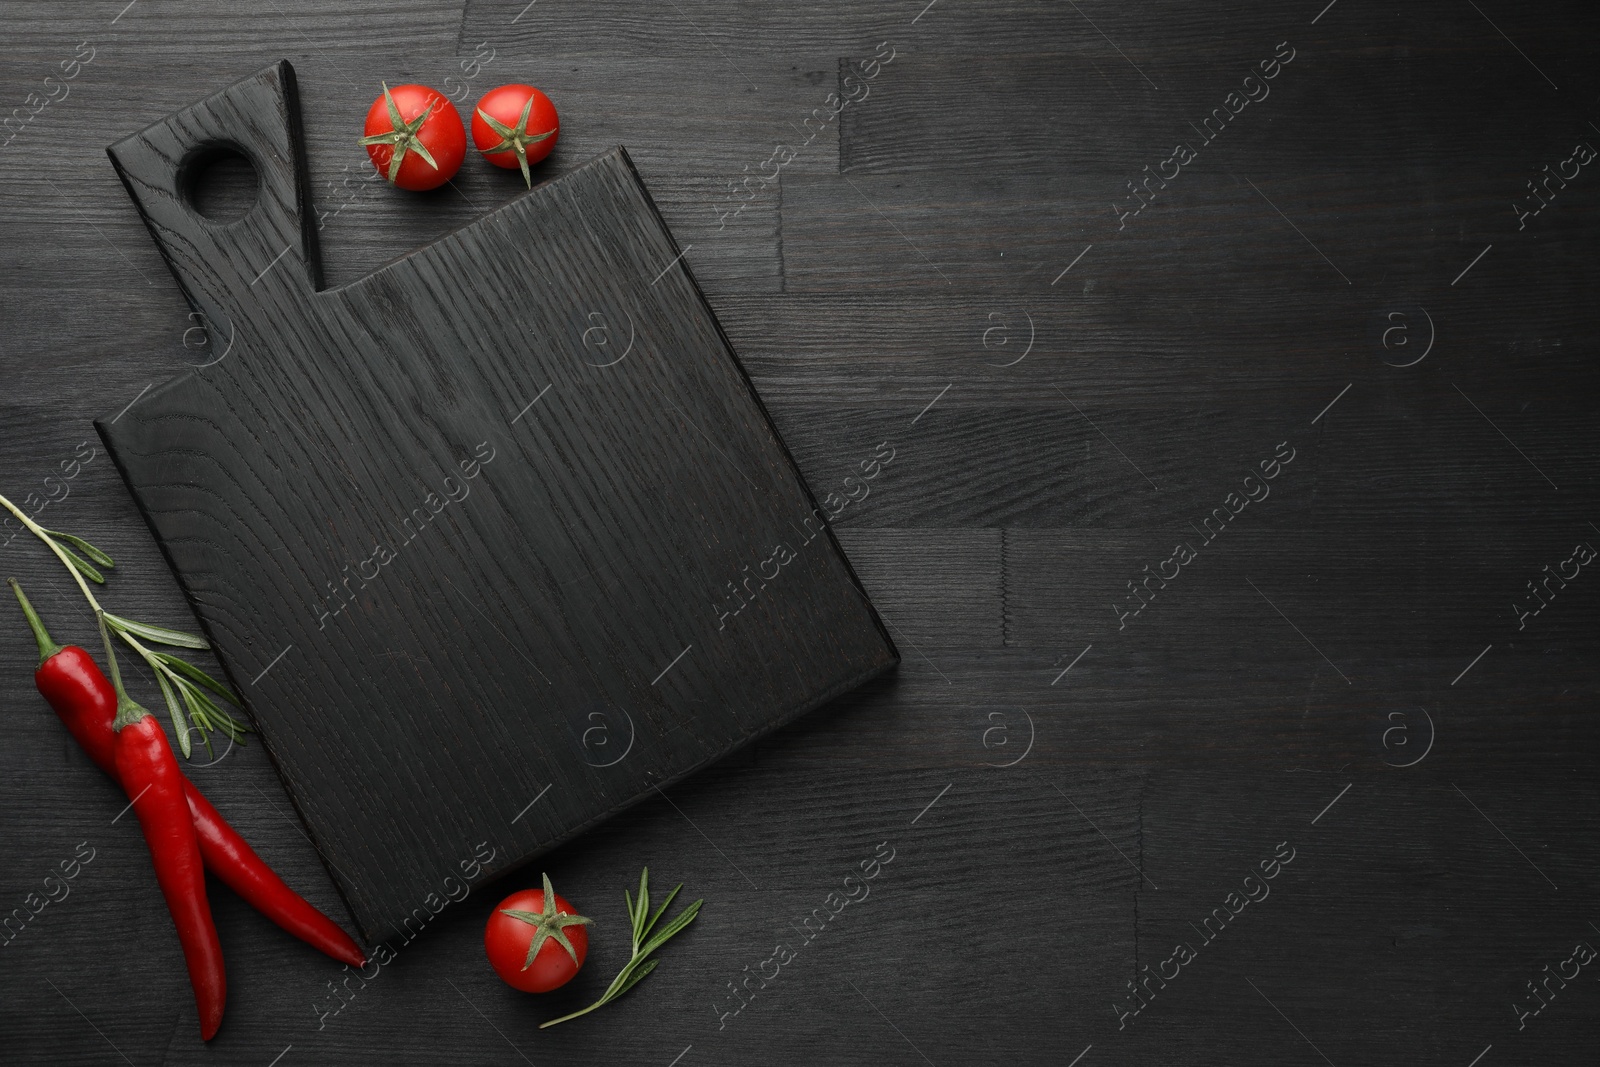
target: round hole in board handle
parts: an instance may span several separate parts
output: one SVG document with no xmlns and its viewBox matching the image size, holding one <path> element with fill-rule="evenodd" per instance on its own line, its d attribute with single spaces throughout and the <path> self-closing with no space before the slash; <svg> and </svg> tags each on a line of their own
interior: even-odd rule
<svg viewBox="0 0 1600 1067">
<path fill-rule="evenodd" d="M 183 200 L 190 209 L 210 223 L 229 225 L 242 220 L 256 204 L 260 194 L 261 181 L 257 169 L 247 154 L 233 144 L 217 143 L 199 147 L 185 159 L 180 169 L 179 186 Z"/>
</svg>

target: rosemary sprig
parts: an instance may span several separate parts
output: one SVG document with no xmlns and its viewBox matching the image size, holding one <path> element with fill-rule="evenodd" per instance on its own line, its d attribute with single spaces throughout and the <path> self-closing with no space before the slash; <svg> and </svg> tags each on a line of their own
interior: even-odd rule
<svg viewBox="0 0 1600 1067">
<path fill-rule="evenodd" d="M 105 611 L 87 583 L 104 584 L 105 579 L 99 568 L 111 569 L 116 565 L 109 555 L 78 536 L 43 528 L 3 495 L 0 504 L 46 545 L 69 570 L 95 614 L 151 667 L 165 700 L 182 753 L 187 759 L 192 753 L 190 721 L 200 732 L 207 752 L 211 754 L 210 732 L 220 730 L 233 742 L 241 743 L 251 728 L 212 699 L 211 693 L 242 708 L 242 701 L 227 686 L 178 656 L 150 649 L 142 641 L 183 648 L 206 649 L 210 647 L 205 638 L 124 618 Z"/>
<path fill-rule="evenodd" d="M 684 929 L 697 915 L 704 900 L 696 900 L 652 936 L 652 931 L 682 886 L 675 887 L 654 913 L 650 913 L 647 883 L 648 867 L 642 871 L 637 900 L 624 891 L 632 926 L 632 957 L 600 998 L 594 1003 L 573 1013 L 542 1023 L 541 1029 L 584 1015 L 620 997 L 650 973 L 660 961 L 646 958 L 669 939 Z"/>
</svg>

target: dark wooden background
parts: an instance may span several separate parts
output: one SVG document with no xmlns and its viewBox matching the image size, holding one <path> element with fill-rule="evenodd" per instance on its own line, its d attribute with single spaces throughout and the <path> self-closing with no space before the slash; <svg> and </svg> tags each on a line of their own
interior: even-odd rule
<svg viewBox="0 0 1600 1067">
<path fill-rule="evenodd" d="M 1520 229 L 1513 204 L 1581 141 L 1600 146 L 1592 6 L 1494 3 L 1000 3 L 480 2 L 48 3 L 20 0 L 0 10 L 0 89 L 17 107 L 87 39 L 95 58 L 0 154 L 0 492 L 36 493 L 104 416 L 207 352 L 102 149 L 108 143 L 284 55 L 300 74 L 328 282 L 345 283 L 516 195 L 520 177 L 469 161 L 453 189 L 410 197 L 368 181 L 356 129 L 382 78 L 478 92 L 514 79 L 540 85 L 562 110 L 563 139 L 545 175 L 626 143 L 814 491 L 833 492 L 885 440 L 897 457 L 836 526 L 906 657 L 900 671 L 549 856 L 555 883 L 599 920 L 589 965 L 573 988 L 536 1002 L 501 985 L 482 961 L 481 925 L 504 885 L 474 892 L 322 1024 L 340 971 L 218 888 L 213 895 L 232 986 L 223 1034 L 202 1047 L 180 959 L 135 823 L 32 690 L 33 647 L 17 617 L 0 629 L 0 910 L 19 906 L 84 841 L 96 858 L 0 952 L 0 1037 L 13 1063 L 926 1063 L 1592 1063 L 1600 1016 L 1593 964 L 1541 1009 L 1527 989 L 1599 935 L 1595 696 L 1599 577 L 1585 569 L 1520 629 L 1514 606 L 1582 541 L 1598 544 L 1594 283 L 1600 175 L 1587 165 Z M 183 600 L 106 456 L 96 455 L 40 520 L 91 537 L 119 559 L 107 606 L 150 621 L 191 625 Z M 191 773 L 287 879 L 336 916 L 340 904 L 258 745 Z M 542 1033 L 536 1023 L 593 997 L 626 954 L 621 892 L 642 865 L 708 903 L 647 983 L 595 1016 Z M 855 103 L 722 228 L 717 211 L 883 41 L 896 55 Z M 72 585 L 33 542 L 0 550 L 64 638 L 94 640 Z M 883 841 L 896 851 L 881 876 L 808 945 L 792 929 Z M 1209 144 L 1193 128 L 1285 40 L 1295 59 Z M 1294 461 L 1208 545 L 1193 528 L 1285 441 Z M 1195 929 L 1284 841 L 1296 858 L 1212 942 Z M 1182 141 L 1198 156 L 1123 229 L 1114 207 Z M 1121 630 L 1115 607 L 1185 539 L 1199 555 Z M 1119 1030 L 1129 981 L 1166 961 L 1183 942 L 1196 957 Z M 737 1016 L 728 984 L 754 973 L 780 942 L 798 954 Z"/>
</svg>

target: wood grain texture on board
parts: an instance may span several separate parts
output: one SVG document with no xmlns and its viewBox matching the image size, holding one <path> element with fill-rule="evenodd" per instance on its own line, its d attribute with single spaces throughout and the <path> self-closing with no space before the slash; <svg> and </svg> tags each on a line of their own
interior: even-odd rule
<svg viewBox="0 0 1600 1067">
<path fill-rule="evenodd" d="M 160 248 L 213 338 L 213 361 L 147 393 L 98 427 L 257 723 L 295 804 L 369 940 L 401 936 L 485 842 L 492 877 L 894 665 L 897 654 L 620 147 L 352 284 L 322 291 L 314 227 L 310 225 L 293 69 L 284 61 L 113 146 L 110 154 Z M 243 151 L 260 174 L 258 206 L 231 224 L 204 219 L 186 198 L 192 167 L 223 144 Z"/>
</svg>

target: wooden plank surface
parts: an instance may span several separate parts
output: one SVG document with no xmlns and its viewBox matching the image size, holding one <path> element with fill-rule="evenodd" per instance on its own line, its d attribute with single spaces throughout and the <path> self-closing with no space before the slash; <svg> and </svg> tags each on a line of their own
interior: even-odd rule
<svg viewBox="0 0 1600 1067">
<path fill-rule="evenodd" d="M 709 901 L 648 982 L 580 1027 L 536 1024 L 593 994 L 620 962 L 615 941 L 598 936 L 579 988 L 530 1004 L 483 969 L 478 939 L 496 892 L 475 893 L 325 1020 L 339 970 L 217 892 L 234 998 L 215 1049 L 199 1047 L 177 950 L 120 803 L 34 698 L 25 634 L 0 635 L 0 693 L 16 741 L 0 754 L 0 886 L 15 902 L 83 839 L 101 847 L 72 892 L 2 950 L 0 1019 L 19 1062 L 187 1062 L 600 1063 L 1141 1063 L 1584 1063 L 1600 1037 L 1593 982 L 1573 980 L 1520 1028 L 1514 1006 L 1584 938 L 1595 945 L 1597 602 L 1585 572 L 1521 629 L 1511 605 L 1581 540 L 1596 542 L 1596 187 L 1588 166 L 1519 230 L 1512 204 L 1580 139 L 1598 144 L 1590 5 L 1163 2 L 1145 6 L 915 3 L 423 4 L 353 0 L 336 11 L 280 0 L 259 10 L 142 4 L 5 10 L 0 82 L 19 103 L 82 38 L 107 41 L 71 91 L 0 154 L 6 330 L 0 445 L 7 493 L 26 493 L 146 384 L 202 360 L 179 296 L 102 155 L 104 144 L 284 55 L 299 69 L 329 282 L 347 283 L 512 198 L 517 178 L 468 164 L 458 194 L 404 199 L 362 182 L 354 129 L 380 78 L 459 79 L 482 42 L 498 50 L 469 91 L 519 79 L 549 88 L 564 118 L 553 174 L 625 142 L 813 491 L 833 492 L 883 440 L 897 458 L 837 519 L 841 540 L 905 658 L 900 671 L 549 856 L 558 886 L 616 930 L 622 886 L 641 864 Z M 103 454 L 46 513 L 119 557 L 113 603 L 134 615 L 187 624 L 183 599 Z M 287 879 L 326 909 L 340 902 L 257 745 L 193 773 Z M 1286 39 L 1297 57 L 1123 230 L 1111 206 Z M 731 991 L 882 840 L 898 851 L 880 879 L 723 1026 Z M 896 57 L 721 229 L 735 192 L 885 40 Z M 0 550 L 73 640 L 93 638 L 63 579 L 33 548 Z M 1207 546 L 1192 529 L 1285 440 L 1297 458 Z M 1196 929 L 1285 840 L 1296 858 L 1210 942 Z M 1124 629 L 1113 609 L 1187 537 L 1201 550 Z M 1197 957 L 1118 1029 L 1130 982 L 1158 970 L 1182 941 Z"/>
</svg>

